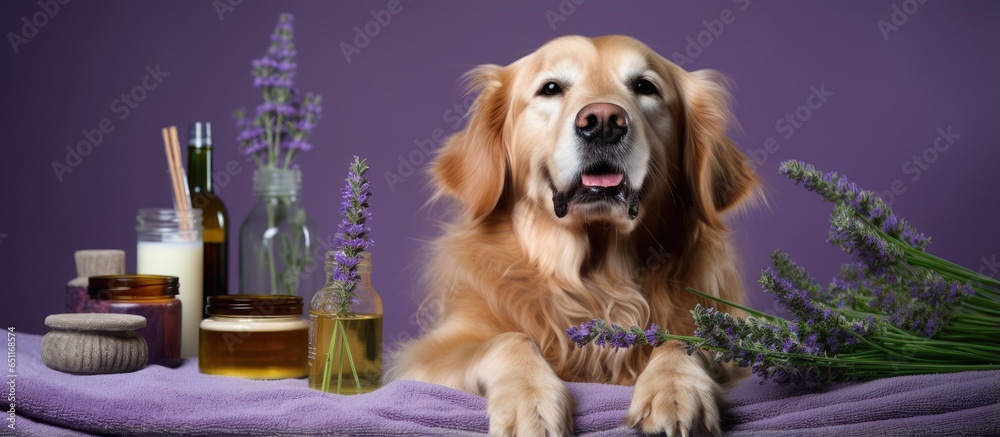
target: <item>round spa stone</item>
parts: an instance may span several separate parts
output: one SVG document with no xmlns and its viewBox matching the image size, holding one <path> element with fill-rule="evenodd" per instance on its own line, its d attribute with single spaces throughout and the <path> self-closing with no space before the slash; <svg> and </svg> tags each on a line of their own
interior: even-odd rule
<svg viewBox="0 0 1000 437">
<path fill-rule="evenodd" d="M 52 369 L 68 373 L 83 374 L 101 374 L 130 372 L 143 368 L 147 363 L 148 350 L 144 339 L 136 333 L 136 329 L 145 327 L 146 319 L 141 316 L 122 314 L 59 314 L 47 316 L 44 324 L 53 329 L 42 338 L 41 351 L 43 362 Z"/>
</svg>

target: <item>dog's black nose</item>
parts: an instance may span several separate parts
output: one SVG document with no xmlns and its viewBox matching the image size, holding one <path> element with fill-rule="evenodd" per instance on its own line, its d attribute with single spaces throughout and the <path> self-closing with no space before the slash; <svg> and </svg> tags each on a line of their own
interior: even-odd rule
<svg viewBox="0 0 1000 437">
<path fill-rule="evenodd" d="M 626 134 L 628 130 L 628 119 L 626 111 L 620 106 L 609 103 L 594 103 L 586 106 L 577 113 L 576 120 L 576 127 L 577 135 L 589 142 L 595 142 L 599 145 L 617 144 Z"/>
</svg>

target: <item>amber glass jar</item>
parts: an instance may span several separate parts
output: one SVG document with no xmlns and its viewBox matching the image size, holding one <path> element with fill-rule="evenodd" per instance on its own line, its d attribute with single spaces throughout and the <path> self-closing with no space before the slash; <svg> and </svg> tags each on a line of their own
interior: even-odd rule
<svg viewBox="0 0 1000 437">
<path fill-rule="evenodd" d="M 308 323 L 302 319 L 302 297 L 282 295 L 221 295 L 209 297 L 206 309 L 209 318 L 202 320 L 200 327 L 199 369 L 202 373 L 232 376 L 255 379 L 276 379 L 305 377 L 307 372 Z"/>
<path fill-rule="evenodd" d="M 131 314 L 145 317 L 147 321 L 145 328 L 138 329 L 137 333 L 145 339 L 148 347 L 148 364 L 154 364 L 175 367 L 181 363 L 181 326 L 182 319 L 181 302 L 175 297 L 178 293 L 178 278 L 171 276 L 149 275 L 112 275 L 110 276 L 91 276 L 88 281 L 88 293 L 91 300 L 86 307 L 87 312 Z"/>
</svg>

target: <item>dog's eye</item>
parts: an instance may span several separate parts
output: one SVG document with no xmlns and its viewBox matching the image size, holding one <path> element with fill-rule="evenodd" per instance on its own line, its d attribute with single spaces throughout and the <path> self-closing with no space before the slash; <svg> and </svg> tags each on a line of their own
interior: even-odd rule
<svg viewBox="0 0 1000 437">
<path fill-rule="evenodd" d="M 542 86 L 538 92 L 538 94 L 548 96 L 552 96 L 562 94 L 563 91 L 561 86 L 555 82 L 551 81 L 546 83 Z"/>
<path fill-rule="evenodd" d="M 633 90 L 636 94 L 645 95 L 650 95 L 657 94 L 657 88 L 653 83 L 646 79 L 637 79 L 633 85 Z"/>
</svg>

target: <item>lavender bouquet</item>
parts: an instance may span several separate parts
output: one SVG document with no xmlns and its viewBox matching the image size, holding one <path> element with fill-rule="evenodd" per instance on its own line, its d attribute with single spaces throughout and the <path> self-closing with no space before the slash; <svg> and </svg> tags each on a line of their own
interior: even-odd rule
<svg viewBox="0 0 1000 437">
<path fill-rule="evenodd" d="M 240 292 L 248 293 L 297 294 L 308 270 L 314 237 L 305 211 L 299 204 L 301 174 L 293 162 L 297 154 L 312 149 L 309 139 L 321 115 L 321 97 L 311 93 L 301 93 L 293 86 L 297 68 L 291 14 L 280 14 L 265 55 L 252 61 L 253 86 L 262 94 L 263 101 L 250 116 L 244 108 L 235 109 L 234 115 L 239 133 L 237 139 L 241 153 L 256 163 L 258 168 L 254 174 L 254 194 L 258 201 L 240 227 Z"/>
<path fill-rule="evenodd" d="M 254 159 L 259 168 L 290 168 L 294 157 L 300 151 L 309 151 L 313 146 L 307 141 L 321 115 L 321 96 L 310 93 L 303 95 L 293 86 L 297 68 L 295 48 L 293 42 L 292 14 L 284 13 L 279 16 L 278 22 L 271 37 L 271 43 L 264 56 L 252 61 L 253 86 L 261 92 L 264 100 L 256 109 L 253 117 L 249 116 L 245 108 L 241 107 L 233 111 L 239 133 L 237 139 L 241 152 L 246 156 Z"/>
<path fill-rule="evenodd" d="M 898 217 L 876 193 L 862 190 L 837 173 L 823 173 L 799 161 L 783 162 L 780 172 L 834 204 L 828 241 L 851 255 L 852 259 L 825 289 L 808 272 L 780 250 L 771 255 L 774 266 L 763 271 L 759 282 L 791 316 L 783 317 L 767 314 L 693 290 L 687 290 L 711 301 L 720 302 L 746 311 L 750 315 L 744 319 L 697 305 L 691 312 L 697 328 L 693 336 L 673 335 L 655 326 L 626 328 L 597 319 L 567 330 L 567 335 L 581 347 L 591 342 L 603 347 L 622 348 L 660 345 L 673 339 L 687 343 L 689 354 L 701 349 L 714 355 L 716 360 L 751 368 L 753 373 L 780 384 L 822 385 L 845 380 L 862 380 L 900 375 L 1000 369 L 1000 282 L 925 252 L 930 239 L 917 231 L 904 219 Z"/>
</svg>

